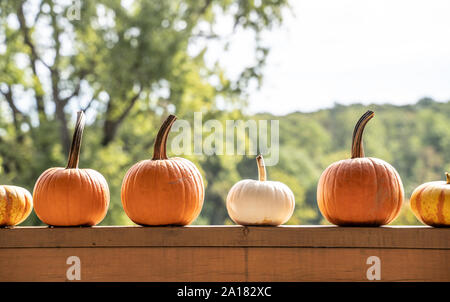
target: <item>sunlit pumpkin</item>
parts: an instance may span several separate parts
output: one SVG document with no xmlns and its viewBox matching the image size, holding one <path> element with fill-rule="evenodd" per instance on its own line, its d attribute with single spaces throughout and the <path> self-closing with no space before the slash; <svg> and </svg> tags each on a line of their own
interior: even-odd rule
<svg viewBox="0 0 450 302">
<path fill-rule="evenodd" d="M 78 166 L 82 136 L 85 123 L 85 118 L 84 114 L 81 110 L 78 114 L 67 166 L 65 168 L 59 167 L 55 168 L 51 168 L 43 172 L 35 184 L 33 195 L 35 212 L 40 219 L 46 224 L 54 226 L 92 226 L 97 224 L 102 221 L 106 214 L 109 204 L 109 190 L 108 185 L 104 177 L 97 171 L 90 169 L 79 169 Z"/>
<path fill-rule="evenodd" d="M 280 225 L 288 221 L 292 215 L 295 207 L 295 201 L 294 194 L 287 185 L 277 181 L 266 181 L 266 171 L 263 158 L 260 154 L 257 158 L 259 180 L 248 179 L 242 180 L 235 184 L 230 190 L 227 196 L 226 204 L 228 213 L 231 219 L 236 223 L 242 225 Z"/>
<path fill-rule="evenodd" d="M 19 224 L 27 218 L 31 212 L 33 207 L 33 203 L 31 195 L 28 190 L 24 188 L 16 186 L 6 185 L 0 185 L 0 226 L 14 226 Z"/>
<path fill-rule="evenodd" d="M 425 224 L 437 227 L 446 227 L 450 226 L 450 174 L 446 172 L 446 181 L 435 181 L 422 184 L 413 191 L 410 201 L 411 208 L 416 217 Z"/>
<path fill-rule="evenodd" d="M 323 216 L 331 223 L 344 226 L 376 226 L 388 224 L 398 216 L 404 197 L 404 192 L 402 182 L 398 173 L 390 164 L 380 159 L 368 157 L 364 157 L 362 138 L 364 129 L 367 123 L 375 114 L 371 111 L 367 111 L 360 119 L 356 125 L 353 133 L 351 159 L 341 160 L 330 165 L 322 174 L 319 180 L 317 191 L 318 206 Z"/>
<path fill-rule="evenodd" d="M 149 160 L 144 160 L 137 163 L 130 168 L 123 179 L 121 194 L 123 208 L 130 219 L 134 222 L 141 225 L 187 225 L 194 221 L 202 209 L 204 198 L 204 185 L 200 172 L 192 162 L 181 157 L 168 158 L 166 150 L 167 139 L 171 128 L 176 119 L 175 115 L 170 115 L 164 122 L 159 131 L 155 140 L 153 158 Z"/>
</svg>

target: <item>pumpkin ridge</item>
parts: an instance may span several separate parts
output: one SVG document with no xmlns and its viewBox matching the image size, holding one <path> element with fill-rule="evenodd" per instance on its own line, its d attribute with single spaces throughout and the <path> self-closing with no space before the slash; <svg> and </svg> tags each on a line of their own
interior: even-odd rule
<svg viewBox="0 0 450 302">
<path fill-rule="evenodd" d="M 177 181 L 181 183 L 182 188 L 181 190 L 182 194 L 182 198 L 181 200 L 189 200 L 191 196 L 188 196 L 188 199 L 186 199 L 186 188 L 184 180 L 188 178 L 183 175 L 184 174 L 181 167 L 179 165 L 177 161 L 170 161 L 170 166 L 175 167 L 177 175 L 176 175 L 175 179 L 181 179 L 181 181 Z M 181 208 L 177 209 L 179 211 L 176 219 L 174 219 L 178 225 L 178 223 L 182 224 L 183 222 L 183 216 L 187 215 L 186 214 L 185 212 L 186 208 L 186 202 L 181 202 L 182 206 L 182 210 Z M 176 184 L 176 182 L 169 182 L 169 184 Z M 171 169 L 167 171 L 172 171 L 172 169 Z M 173 177 L 169 177 L 170 180 Z"/>
<path fill-rule="evenodd" d="M 332 209 L 331 208 L 333 207 L 332 202 L 332 197 L 329 195 L 333 196 L 334 194 L 334 190 L 331 190 L 331 192 L 324 190 L 323 195 L 324 197 L 323 202 L 323 206 L 328 214 L 329 215 L 325 217 L 331 217 L 330 213 L 332 213 Z M 324 180 L 324 186 L 328 186 L 331 182 L 332 179 L 335 179 L 331 176 L 334 176 L 338 167 L 339 164 L 336 164 L 329 167 L 329 171 L 326 178 Z"/>
<path fill-rule="evenodd" d="M 14 205 L 13 203 L 16 197 L 13 193 L 11 189 L 8 189 L 7 191 L 6 189 L 8 202 L 10 205 L 9 222 L 9 224 L 12 224 L 17 217 L 17 213 L 15 213 L 14 209 Z"/>
<path fill-rule="evenodd" d="M 140 209 L 138 204 L 132 202 L 133 198 L 140 197 L 142 189 L 149 190 L 148 188 L 152 188 L 155 187 L 154 181 L 143 184 L 138 180 L 147 175 L 152 175 L 158 173 L 153 171 L 155 169 L 152 165 L 156 166 L 157 172 L 163 164 L 163 162 L 159 160 L 152 161 L 146 160 L 139 164 L 135 171 L 133 180 L 134 180 L 133 184 L 130 189 L 133 193 L 131 198 L 129 199 L 132 205 L 133 216 L 138 219 L 139 222 L 144 220 L 142 216 L 151 215 L 148 213 L 152 211 L 160 215 L 160 209 L 161 207 L 159 193 L 149 194 L 145 197 L 145 202 L 150 202 L 154 201 L 155 205 L 153 209 L 150 210 L 146 208 Z"/>
<path fill-rule="evenodd" d="M 193 210 L 191 210 L 188 217 L 189 217 L 189 220 L 192 220 L 196 217 L 194 217 L 196 214 L 200 205 L 200 203 L 195 202 L 193 206 L 194 206 Z M 192 181 L 192 185 L 196 187 L 197 185 L 198 187 L 198 181 L 196 177 L 196 175 L 194 175 L 194 171 L 190 169 L 186 169 L 188 174 L 189 174 Z M 192 195 L 191 197 L 192 199 L 190 200 L 198 200 L 200 199 L 200 195 L 198 190 L 192 190 L 193 197 Z M 187 164 L 190 168 L 191 164 L 188 162 L 186 162 L 186 166 Z"/>
<path fill-rule="evenodd" d="M 71 194 L 73 186 L 69 186 L 67 187 L 63 187 L 63 189 L 66 195 L 65 197 L 65 201 L 68 201 L 67 204 L 63 204 L 64 208 L 65 206 L 66 214 L 66 222 L 68 222 L 68 224 L 73 224 L 73 219 L 71 214 L 73 210 L 71 209 L 73 205 L 72 198 L 72 194 Z M 67 168 L 68 174 L 68 178 L 71 179 L 72 179 L 72 175 L 75 170 L 73 168 L 69 168 L 68 170 Z M 78 175 L 75 176 L 78 177 Z M 72 183 L 74 182 L 73 180 Z"/>
<path fill-rule="evenodd" d="M 8 191 L 7 188 L 3 187 L 3 188 L 5 191 L 6 202 L 5 216 L 4 220 L 6 225 L 10 225 L 13 221 L 11 215 L 12 217 L 12 201 L 11 199 Z"/>
<path fill-rule="evenodd" d="M 143 165 L 143 160 L 136 165 L 136 166 L 132 168 L 133 172 L 131 176 L 132 178 L 127 181 L 129 181 L 129 185 L 128 184 L 127 190 L 130 190 L 130 186 L 132 190 L 138 186 L 137 184 L 137 180 L 138 176 L 142 173 L 142 171 L 145 167 L 144 163 Z M 135 204 L 131 203 L 129 210 L 132 214 L 132 217 L 136 217 L 136 213 L 137 213 L 141 212 L 135 208 Z"/>
<path fill-rule="evenodd" d="M 332 200 L 330 196 L 330 195 L 333 196 L 334 195 L 334 191 L 331 192 L 331 193 L 327 190 L 323 190 L 323 197 L 324 195 L 323 205 L 326 210 L 327 214 L 328 213 L 326 217 L 331 217 L 330 213 L 332 213 L 331 207 L 333 207 L 332 202 L 329 202 Z M 334 164 L 336 165 L 331 166 L 328 171 L 327 176 L 324 180 L 324 185 L 327 186 L 330 184 L 330 179 L 335 179 L 333 178 L 336 174 L 336 172 L 339 164 Z"/>
<path fill-rule="evenodd" d="M 44 181 L 52 175 L 52 169 L 48 169 L 42 173 L 38 179 L 35 185 L 33 192 L 33 198 L 35 203 L 34 205 L 36 214 L 41 221 L 43 221 L 43 220 L 39 214 L 40 211 L 36 209 L 40 208 L 43 202 L 45 203 L 47 201 L 43 201 L 39 196 L 41 191 L 45 191 L 45 190 L 48 185 L 48 181 Z"/>
<path fill-rule="evenodd" d="M 131 186 L 131 180 L 133 176 L 132 171 L 133 171 L 137 168 L 135 167 L 141 163 L 139 162 L 138 162 L 129 169 L 125 175 L 123 180 L 122 182 L 121 195 L 121 199 L 123 207 L 127 215 L 130 216 L 130 214 L 128 212 L 130 211 L 130 207 L 128 204 L 128 198 L 126 198 L 125 193 L 126 192 L 128 191 L 130 186 Z"/>
<path fill-rule="evenodd" d="M 191 217 L 191 220 L 195 219 L 200 213 L 202 206 L 203 208 L 204 201 L 205 189 L 203 183 L 203 178 L 199 170 L 194 170 L 195 167 L 193 163 L 189 161 L 189 165 L 190 165 L 192 170 L 191 170 L 194 175 L 195 173 L 195 186 L 197 187 L 201 186 L 201 190 L 196 190 L 196 200 L 200 200 L 200 202 L 195 204 L 195 212 L 193 213 L 193 217 Z"/>
<path fill-rule="evenodd" d="M 199 211 L 203 205 L 203 188 L 200 190 L 195 190 L 194 194 L 195 200 L 200 200 L 200 202 L 196 202 L 194 206 L 194 210 L 191 213 L 191 215 L 190 220 L 194 220 L 200 213 L 200 211 Z M 200 186 L 199 182 L 196 179 L 196 182 L 195 187 Z"/>
<path fill-rule="evenodd" d="M 391 174 L 391 180 L 395 182 L 395 186 L 390 187 L 391 189 L 395 187 L 395 191 L 391 193 L 391 198 L 393 198 L 395 202 L 392 213 L 390 214 L 388 218 L 390 220 L 386 223 L 389 223 L 395 219 L 398 215 L 401 209 L 403 202 L 403 197 L 401 180 L 400 178 L 393 167 L 389 165 L 390 166 L 386 166 L 386 168 Z"/>
<path fill-rule="evenodd" d="M 80 173 L 84 173 L 84 177 L 80 177 L 80 179 L 83 183 L 83 179 L 85 179 L 86 178 L 89 184 L 89 191 L 93 196 L 94 198 L 99 200 L 101 199 L 99 194 L 95 185 L 95 181 L 91 178 L 90 172 L 84 169 L 80 169 Z M 89 218 L 88 216 L 86 220 L 89 225 L 93 222 L 98 214 L 97 212 L 98 210 L 98 205 L 97 207 L 95 203 L 89 203 L 91 210 L 88 212 L 91 214 Z"/>
<path fill-rule="evenodd" d="M 389 179 L 389 182 L 387 186 L 389 190 L 388 198 L 386 198 L 385 202 L 389 208 L 389 211 L 387 216 L 386 214 L 381 224 L 389 224 L 391 220 L 391 217 L 395 215 L 396 214 L 397 202 L 398 195 L 394 194 L 398 187 L 398 185 L 393 173 L 389 166 L 385 164 L 383 164 L 383 170 L 385 174 L 385 179 Z"/>
<path fill-rule="evenodd" d="M 417 194 L 415 199 L 416 203 L 415 204 L 417 212 L 419 217 L 418 217 L 423 223 L 427 224 L 422 214 L 422 207 L 421 203 L 422 195 L 426 188 L 426 186 L 423 186 Z"/>
<path fill-rule="evenodd" d="M 331 198 L 327 201 L 331 203 L 332 212 L 334 217 L 336 215 L 338 211 L 337 198 L 338 194 L 336 192 L 338 188 L 337 184 L 340 180 L 339 173 L 342 167 L 346 165 L 346 161 L 344 161 L 336 167 L 334 173 L 333 178 L 332 178 L 334 182 L 333 183 L 332 198 Z M 338 219 L 337 217 L 336 221 L 340 221 L 339 217 Z M 346 175 L 344 177 L 346 180 Z M 346 168 L 345 173 L 347 170 Z"/>
<path fill-rule="evenodd" d="M 25 214 L 21 222 L 25 221 L 31 212 L 33 208 L 33 200 L 31 195 L 28 191 L 28 195 L 27 192 L 24 192 L 24 196 L 25 196 L 28 202 L 26 202 L 26 212 L 29 214 Z"/>
<path fill-rule="evenodd" d="M 109 191 L 109 187 L 103 176 L 94 170 L 86 170 L 89 176 L 90 181 L 92 181 L 93 187 L 95 193 L 96 199 L 104 201 L 102 202 L 104 203 L 97 205 L 101 208 L 105 208 L 106 210 L 107 211 L 103 211 L 101 219 L 102 221 L 106 216 L 106 214 L 109 207 L 109 202 L 110 196 L 106 193 L 105 188 L 108 188 L 108 192 Z M 96 182 L 100 184 L 100 186 L 95 186 Z"/>
<path fill-rule="evenodd" d="M 14 211 L 14 205 L 12 204 L 10 216 L 10 224 L 13 224 L 19 217 L 19 215 L 21 215 L 20 211 Z M 9 188 L 8 191 L 8 193 L 10 197 L 11 203 L 19 198 L 18 197 L 16 190 L 13 188 Z"/>
<path fill-rule="evenodd" d="M 445 194 L 443 189 L 442 189 L 439 195 L 437 207 L 437 213 L 436 213 L 438 220 L 439 224 L 444 225 L 445 223 L 445 219 L 443 211 L 444 209 Z"/>
<path fill-rule="evenodd" d="M 14 189 L 17 200 L 18 199 L 22 201 L 26 201 L 20 203 L 20 211 L 18 211 L 18 215 L 16 216 L 18 223 L 20 223 L 24 221 L 28 215 L 27 215 L 29 208 L 28 196 L 23 192 L 19 191 L 15 186 Z"/>
<path fill-rule="evenodd" d="M 330 169 L 325 169 L 325 171 L 324 171 L 319 179 L 317 188 L 318 187 L 316 199 L 317 199 L 318 205 L 320 211 L 324 217 L 328 217 L 327 209 L 326 208 L 323 202 L 325 199 L 325 192 L 322 188 L 324 180 L 325 182 L 329 173 Z"/>
<path fill-rule="evenodd" d="M 23 221 L 25 216 L 28 211 L 29 206 L 27 200 L 28 202 L 28 197 L 24 194 L 21 193 L 16 190 L 16 198 L 21 199 L 19 200 L 25 199 L 26 202 L 22 205 L 21 203 L 22 211 L 19 211 L 20 216 L 16 216 L 21 218 L 19 220 L 19 223 Z M 19 196 L 19 194 L 21 195 L 23 196 Z"/>
<path fill-rule="evenodd" d="M 375 199 L 375 207 L 374 212 L 375 212 L 373 224 L 378 224 L 377 217 L 379 216 L 380 204 L 379 196 L 379 192 L 378 185 L 379 187 L 378 178 L 378 174 L 377 170 L 376 165 L 372 159 L 371 157 L 367 158 L 374 172 L 375 176 L 375 186 L 376 190 Z M 386 172 L 387 172 L 384 166 L 382 167 L 384 168 L 383 171 Z M 391 194 L 388 195 L 391 196 Z"/>
<path fill-rule="evenodd" d="M 102 184 L 98 187 L 101 191 L 96 190 L 97 194 L 100 194 L 99 199 L 105 202 L 102 206 L 106 209 L 103 213 L 103 217 L 101 217 L 101 221 L 102 220 L 106 217 L 107 212 L 109 208 L 110 200 L 109 187 L 107 182 L 105 178 L 98 172 L 94 170 L 93 171 L 92 173 L 98 174 L 97 179 Z M 94 181 L 95 179 L 91 174 L 90 177 Z"/>
<path fill-rule="evenodd" d="M 77 216 L 77 220 L 80 225 L 89 225 L 89 221 L 90 221 L 94 214 L 95 208 L 95 204 L 89 201 L 88 206 L 84 204 L 83 205 L 87 208 L 83 208 L 89 213 L 83 220 L 81 220 L 82 214 L 81 210 L 82 208 L 79 204 L 77 207 L 78 211 Z M 76 181 L 79 183 L 80 187 L 80 191 L 84 191 L 84 187 L 85 189 L 87 184 L 88 185 L 90 189 L 92 188 L 92 184 L 89 179 L 86 180 L 89 176 L 84 169 L 78 169 L 74 171 L 74 175 L 76 175 Z M 91 190 L 88 190 L 89 193 L 88 193 L 91 198 L 96 197 Z M 73 215 L 77 212 L 73 211 L 72 213 Z"/>
<path fill-rule="evenodd" d="M 388 187 L 389 191 L 388 195 L 381 201 L 385 203 L 389 210 L 388 215 L 385 215 L 382 221 L 376 223 L 381 225 L 388 224 L 393 220 L 397 214 L 398 195 L 394 197 L 393 186 L 397 191 L 398 187 L 398 181 L 396 177 L 395 172 L 394 174 L 390 165 L 384 162 L 380 162 L 378 166 L 381 166 L 383 170 L 383 179 L 389 179 L 388 185 L 383 187 Z M 376 160 L 372 158 L 369 158 L 370 161 L 376 165 Z M 376 178 L 378 182 L 378 180 L 378 174 L 376 174 Z M 381 212 L 379 216 L 384 215 Z M 395 202 L 395 206 L 391 204 Z M 377 171 L 376 166 L 374 171 Z M 378 183 L 377 184 L 378 189 Z"/>
<path fill-rule="evenodd" d="M 35 192 L 40 189 L 38 185 L 39 184 L 45 179 L 47 178 L 51 171 L 48 171 L 51 169 L 48 169 L 42 173 L 37 180 L 33 189 L 33 196 Z"/>
<path fill-rule="evenodd" d="M 71 214 L 73 219 L 74 223 L 77 223 L 81 225 L 86 225 L 85 221 L 88 221 L 90 216 L 92 216 L 93 205 L 92 203 L 88 203 L 87 202 L 88 206 L 84 204 L 82 205 L 87 207 L 84 208 L 85 211 L 86 209 L 89 214 L 82 220 L 85 220 L 83 221 L 79 218 L 81 218 L 81 211 L 80 211 L 82 207 L 79 205 L 75 204 L 75 202 L 72 202 L 72 209 Z M 72 172 L 73 178 L 74 176 L 74 180 L 79 186 L 78 192 L 76 191 L 74 187 L 70 187 L 70 194 L 73 199 L 76 196 L 80 193 L 84 193 L 84 187 L 87 182 L 84 180 L 83 173 L 82 169 L 74 169 Z M 73 210 L 75 208 L 79 211 Z M 92 196 L 92 193 L 88 194 Z"/>
<path fill-rule="evenodd" d="M 402 208 L 404 199 L 404 195 L 403 184 L 401 179 L 398 173 L 393 166 L 390 166 L 390 168 L 394 174 L 395 176 L 395 180 L 397 187 L 397 192 L 398 190 L 397 197 L 397 205 L 393 214 L 392 212 L 392 217 L 390 217 L 390 222 L 397 218 Z"/>
<path fill-rule="evenodd" d="M 47 187 L 45 191 L 44 190 L 45 195 L 50 189 L 48 188 L 51 188 L 51 190 L 55 190 L 49 185 L 54 184 L 54 180 L 57 170 L 53 170 L 52 168 L 51 172 L 53 172 L 49 175 L 48 180 L 48 181 L 44 183 L 47 184 Z M 49 208 L 51 212 L 55 211 L 55 208 L 48 199 L 49 198 L 43 197 L 45 208 Z M 42 219 L 41 219 L 41 220 L 45 221 Z"/>
<path fill-rule="evenodd" d="M 188 172 L 192 177 L 192 179 L 194 187 L 198 187 L 201 186 L 202 190 L 195 190 L 193 191 L 195 200 L 200 200 L 200 202 L 195 202 L 194 206 L 195 206 L 194 210 L 192 211 L 190 219 L 191 221 L 196 218 L 199 214 L 199 209 L 203 208 L 204 198 L 204 190 L 203 181 L 202 177 L 200 173 L 196 168 L 194 164 L 191 161 L 184 159 L 181 161 L 191 168 L 185 170 L 189 171 Z"/>
</svg>

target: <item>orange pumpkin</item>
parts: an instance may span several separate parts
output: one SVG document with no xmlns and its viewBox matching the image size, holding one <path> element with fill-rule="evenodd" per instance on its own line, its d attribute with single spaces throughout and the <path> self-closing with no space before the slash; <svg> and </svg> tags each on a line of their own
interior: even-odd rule
<svg viewBox="0 0 450 302">
<path fill-rule="evenodd" d="M 0 226 L 14 226 L 19 224 L 27 218 L 31 212 L 33 207 L 33 203 L 31 195 L 27 189 L 16 186 L 6 185 L 0 185 Z"/>
<path fill-rule="evenodd" d="M 437 227 L 441 227 L 450 226 L 450 174 L 446 172 L 446 181 L 435 181 L 422 184 L 413 191 L 410 201 L 411 208 L 416 217 L 425 224 Z"/>
<path fill-rule="evenodd" d="M 81 110 L 78 115 L 67 167 L 50 168 L 42 173 L 35 185 L 33 195 L 35 212 L 40 219 L 46 224 L 56 226 L 92 226 L 101 222 L 107 213 L 110 198 L 108 185 L 104 177 L 97 171 L 90 169 L 79 169 L 78 166 L 82 136 L 85 123 L 85 118 L 84 114 Z"/>
<path fill-rule="evenodd" d="M 341 160 L 330 165 L 322 174 L 319 180 L 317 191 L 318 206 L 323 216 L 331 223 L 344 226 L 376 226 L 388 224 L 398 216 L 404 197 L 404 192 L 402 182 L 398 173 L 389 163 L 377 158 L 364 157 L 362 139 L 363 131 L 367 123 L 375 114 L 371 111 L 367 111 L 360 119 L 356 125 L 353 134 L 351 159 Z"/>
<path fill-rule="evenodd" d="M 204 187 L 202 177 L 199 171 L 191 161 L 180 157 L 168 158 L 166 152 L 167 137 L 172 126 L 176 119 L 175 115 L 170 115 L 165 121 L 159 131 L 154 146 L 154 152 L 152 160 L 143 160 L 132 166 L 126 174 L 122 184 L 121 197 L 124 210 L 130 219 L 134 222 L 141 225 L 187 225 L 196 219 L 202 209 L 204 197 Z"/>
</svg>

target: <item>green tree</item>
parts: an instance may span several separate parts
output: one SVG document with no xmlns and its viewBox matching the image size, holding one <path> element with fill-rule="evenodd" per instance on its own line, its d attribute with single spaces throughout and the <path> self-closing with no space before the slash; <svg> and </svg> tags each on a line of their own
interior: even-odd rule
<svg viewBox="0 0 450 302">
<path fill-rule="evenodd" d="M 0 8 L 0 122 L 4 132 L 0 139 L 1 164 L 3 172 L 2 182 L 22 185 L 31 190 L 37 177 L 48 167 L 64 165 L 71 138 L 71 127 L 77 110 L 82 109 L 87 113 L 89 127 L 86 131 L 81 166 L 97 168 L 110 182 L 112 201 L 110 213 L 104 223 L 119 222 L 121 177 L 132 163 L 149 155 L 156 129 L 166 114 L 174 112 L 180 117 L 190 119 L 194 111 L 213 112 L 218 119 L 223 114 L 217 109 L 216 101 L 219 97 L 230 103 L 244 104 L 248 82 L 253 79 L 260 81 L 268 50 L 261 42 L 260 35 L 263 31 L 281 23 L 283 8 L 287 7 L 287 0 L 238 1 L 218 0 L 182 0 L 160 1 L 138 0 L 131 1 L 111 0 L 80 1 L 80 21 L 69 17 L 75 2 L 54 0 L 1 0 Z M 225 41 L 229 38 L 216 33 L 215 23 L 225 16 L 234 19 L 230 33 L 240 30 L 252 32 L 255 39 L 255 63 L 242 68 L 240 77 L 228 79 L 219 61 L 209 67 L 204 59 L 211 41 Z M 27 223 L 39 223 L 33 216 Z"/>
</svg>

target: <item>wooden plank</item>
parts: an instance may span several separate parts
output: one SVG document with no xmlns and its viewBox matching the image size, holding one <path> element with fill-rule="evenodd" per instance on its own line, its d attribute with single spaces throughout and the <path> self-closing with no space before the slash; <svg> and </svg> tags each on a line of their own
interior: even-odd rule
<svg viewBox="0 0 450 302">
<path fill-rule="evenodd" d="M 318 247 L 389 248 L 450 249 L 450 228 L 412 227 L 390 227 L 370 228 L 323 226 L 297 226 L 263 227 L 221 226 L 156 227 L 131 226 L 128 227 L 57 228 L 39 227 L 18 227 L 10 229 L 0 229 L 0 248 L 35 248 L 58 247 Z"/>
<path fill-rule="evenodd" d="M 244 276 L 241 265 L 244 253 L 243 248 L 162 248 L 158 247 L 152 248 L 134 248 L 48 248 L 4 249 L 0 250 L 0 281 L 67 281 L 66 272 L 70 265 L 65 264 L 69 256 L 79 256 L 81 263 L 81 281 L 136 281 L 226 281 L 230 280 L 243 281 Z"/>
<path fill-rule="evenodd" d="M 81 262 L 81 281 L 266 281 L 367 281 L 366 272 L 369 267 L 366 263 L 368 256 L 378 256 L 381 262 L 381 281 L 450 281 L 450 251 L 429 249 L 382 249 L 360 248 L 300 248 L 231 247 L 227 248 L 209 247 L 148 247 L 144 248 L 132 247 L 107 247 L 103 248 L 9 248 L 0 250 L 0 281 L 66 281 L 66 271 L 71 265 L 65 264 L 68 256 L 78 256 Z"/>
<path fill-rule="evenodd" d="M 333 249 L 323 248 L 317 249 L 307 248 L 303 249 L 295 248 L 257 248 L 249 249 L 248 260 L 249 258 L 248 268 L 249 274 L 248 281 L 315 281 L 319 282 L 326 281 L 340 282 L 345 281 L 368 281 L 366 274 L 368 269 L 372 264 L 367 264 L 368 257 L 376 256 L 380 259 L 381 277 L 380 281 L 432 281 L 436 282 L 445 281 L 450 281 L 450 250 L 412 249 L 377 249 L 347 248 Z"/>
</svg>

